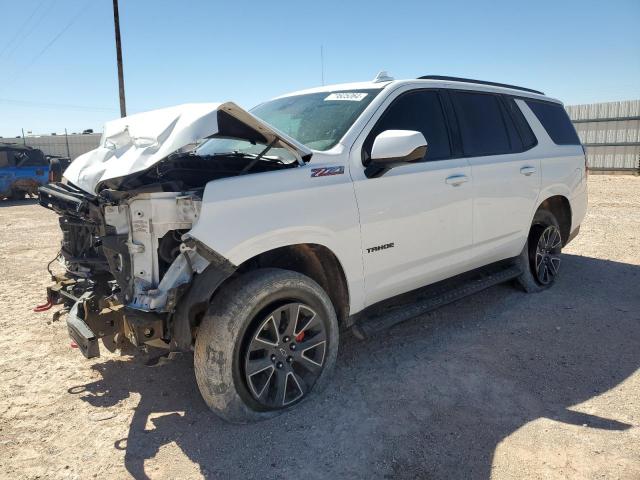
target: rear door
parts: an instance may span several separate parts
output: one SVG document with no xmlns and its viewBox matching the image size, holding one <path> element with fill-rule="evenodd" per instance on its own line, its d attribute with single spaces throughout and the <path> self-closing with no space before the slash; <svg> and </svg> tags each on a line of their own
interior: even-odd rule
<svg viewBox="0 0 640 480">
<path fill-rule="evenodd" d="M 540 189 L 540 161 L 532 151 L 536 140 L 513 99 L 497 94 L 474 91 L 450 90 L 449 94 L 457 119 L 463 152 L 469 161 L 473 178 L 473 266 L 477 267 L 517 255 L 523 247 L 529 231 L 532 211 Z"/>
<path fill-rule="evenodd" d="M 351 151 L 351 170 L 360 216 L 366 298 L 367 305 L 448 277 L 466 270 L 470 259 L 472 243 L 472 205 L 471 170 L 466 159 L 456 156 L 448 125 L 445 104 L 440 92 L 435 90 L 410 90 L 388 99 L 381 107 L 382 114 L 372 119 L 374 126 L 357 141 Z M 366 178 L 362 162 L 366 163 L 375 137 L 384 130 L 418 130 L 423 133 L 428 143 L 427 153 L 423 161 L 396 167 L 377 178 Z"/>
</svg>

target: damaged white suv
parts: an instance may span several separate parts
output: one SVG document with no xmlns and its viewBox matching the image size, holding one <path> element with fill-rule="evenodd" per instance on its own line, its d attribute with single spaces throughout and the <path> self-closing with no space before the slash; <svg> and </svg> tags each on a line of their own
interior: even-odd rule
<svg viewBox="0 0 640 480">
<path fill-rule="evenodd" d="M 534 90 L 482 81 L 434 76 L 398 81 L 380 75 L 375 81 L 323 87 L 286 95 L 259 105 L 249 113 L 233 103 L 184 105 L 125 117 L 107 124 L 99 147 L 73 161 L 62 182 L 40 187 L 40 204 L 61 214 L 63 275 L 48 290 L 49 304 L 64 304 L 70 334 L 86 357 L 99 356 L 98 338 L 111 351 L 128 343 L 194 352 L 195 374 L 201 393 L 212 410 L 230 421 L 245 422 L 269 417 L 300 402 L 325 384 L 337 358 L 339 331 L 351 327 L 361 337 L 498 282 L 517 280 L 526 291 L 539 291 L 553 284 L 560 270 L 560 249 L 577 234 L 587 206 L 585 154 L 561 103 Z M 418 289 L 421 295 L 398 299 L 398 295 Z"/>
</svg>

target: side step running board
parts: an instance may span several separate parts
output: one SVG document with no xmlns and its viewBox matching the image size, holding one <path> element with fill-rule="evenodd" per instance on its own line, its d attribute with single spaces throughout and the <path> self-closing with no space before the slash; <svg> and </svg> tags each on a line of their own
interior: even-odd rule
<svg viewBox="0 0 640 480">
<path fill-rule="evenodd" d="M 353 333 L 359 338 L 363 339 L 389 329 L 397 324 L 421 315 L 440 307 L 493 286 L 513 279 L 522 274 L 522 268 L 518 265 L 511 264 L 507 267 L 491 271 L 479 271 L 473 277 L 461 276 L 465 278 L 456 282 L 455 278 L 451 280 L 442 282 L 411 293 L 413 301 L 385 308 L 374 306 L 357 315 L 356 322 L 352 328 Z"/>
</svg>

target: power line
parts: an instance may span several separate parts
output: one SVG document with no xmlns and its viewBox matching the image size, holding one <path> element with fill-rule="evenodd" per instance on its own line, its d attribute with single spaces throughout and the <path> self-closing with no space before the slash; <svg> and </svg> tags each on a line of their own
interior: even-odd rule
<svg viewBox="0 0 640 480">
<path fill-rule="evenodd" d="M 48 18 L 49 13 L 53 8 L 56 5 L 54 1 L 51 1 L 47 7 L 36 17 L 34 22 L 30 25 L 28 29 L 24 25 L 23 28 L 24 32 L 20 30 L 16 33 L 19 37 L 18 42 L 13 44 L 11 50 L 7 52 L 6 58 L 12 58 L 18 50 L 25 42 L 28 39 L 32 36 L 34 32 L 38 31 L 40 25 L 44 19 Z"/>
<path fill-rule="evenodd" d="M 36 62 L 65 32 L 73 25 L 88 8 L 91 5 L 88 1 L 83 8 L 69 21 L 57 35 L 53 37 L 51 41 L 45 45 L 45 46 L 39 53 L 35 55 L 29 63 L 25 66 L 23 70 L 25 70 Z"/>
<path fill-rule="evenodd" d="M 83 8 L 77 12 L 65 26 L 24 66 L 13 72 L 14 76 L 18 72 L 23 73 L 31 67 L 50 47 L 54 45 L 57 40 L 71 27 L 90 6 L 90 2 L 88 0 Z"/>
<path fill-rule="evenodd" d="M 37 102 L 4 98 L 0 98 L 0 103 L 8 104 L 27 107 L 40 108 L 62 109 L 86 111 L 108 111 L 110 112 L 118 110 L 115 108 L 102 107 L 94 106 L 89 106 L 42 102 Z"/>
<path fill-rule="evenodd" d="M 11 38 L 0 52 L 0 58 L 6 52 L 13 42 L 18 39 L 22 30 L 24 30 L 36 13 L 42 6 L 46 0 L 42 0 L 35 8 L 25 21 L 17 30 L 14 36 Z"/>
</svg>

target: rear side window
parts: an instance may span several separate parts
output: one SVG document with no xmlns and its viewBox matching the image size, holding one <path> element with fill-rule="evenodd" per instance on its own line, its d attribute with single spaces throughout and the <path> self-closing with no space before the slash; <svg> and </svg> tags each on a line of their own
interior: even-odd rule
<svg viewBox="0 0 640 480">
<path fill-rule="evenodd" d="M 408 92 L 402 95 L 389 106 L 370 134 L 365 144 L 365 151 L 369 152 L 376 136 L 386 130 L 408 130 L 421 131 L 428 143 L 426 161 L 443 159 L 452 157 L 447 125 L 438 92 L 425 90 Z"/>
<path fill-rule="evenodd" d="M 572 124 L 563 106 L 555 103 L 530 100 L 526 100 L 527 105 L 532 110 L 547 132 L 555 144 L 560 145 L 580 145 L 580 141 Z"/>
<path fill-rule="evenodd" d="M 468 156 L 479 156 L 505 154 L 513 151 L 499 99 L 496 95 L 469 92 L 451 91 L 450 94 L 459 124 L 464 154 Z"/>
<path fill-rule="evenodd" d="M 27 152 L 16 152 L 15 157 L 17 162 L 17 166 L 22 167 L 44 166 L 48 164 L 46 160 L 38 151 L 31 151 Z"/>
<path fill-rule="evenodd" d="M 516 103 L 514 98 L 510 97 L 505 97 L 507 107 L 521 138 L 523 146 L 523 150 L 527 150 L 534 147 L 537 143 L 537 140 L 535 136 L 518 105 Z"/>
</svg>

